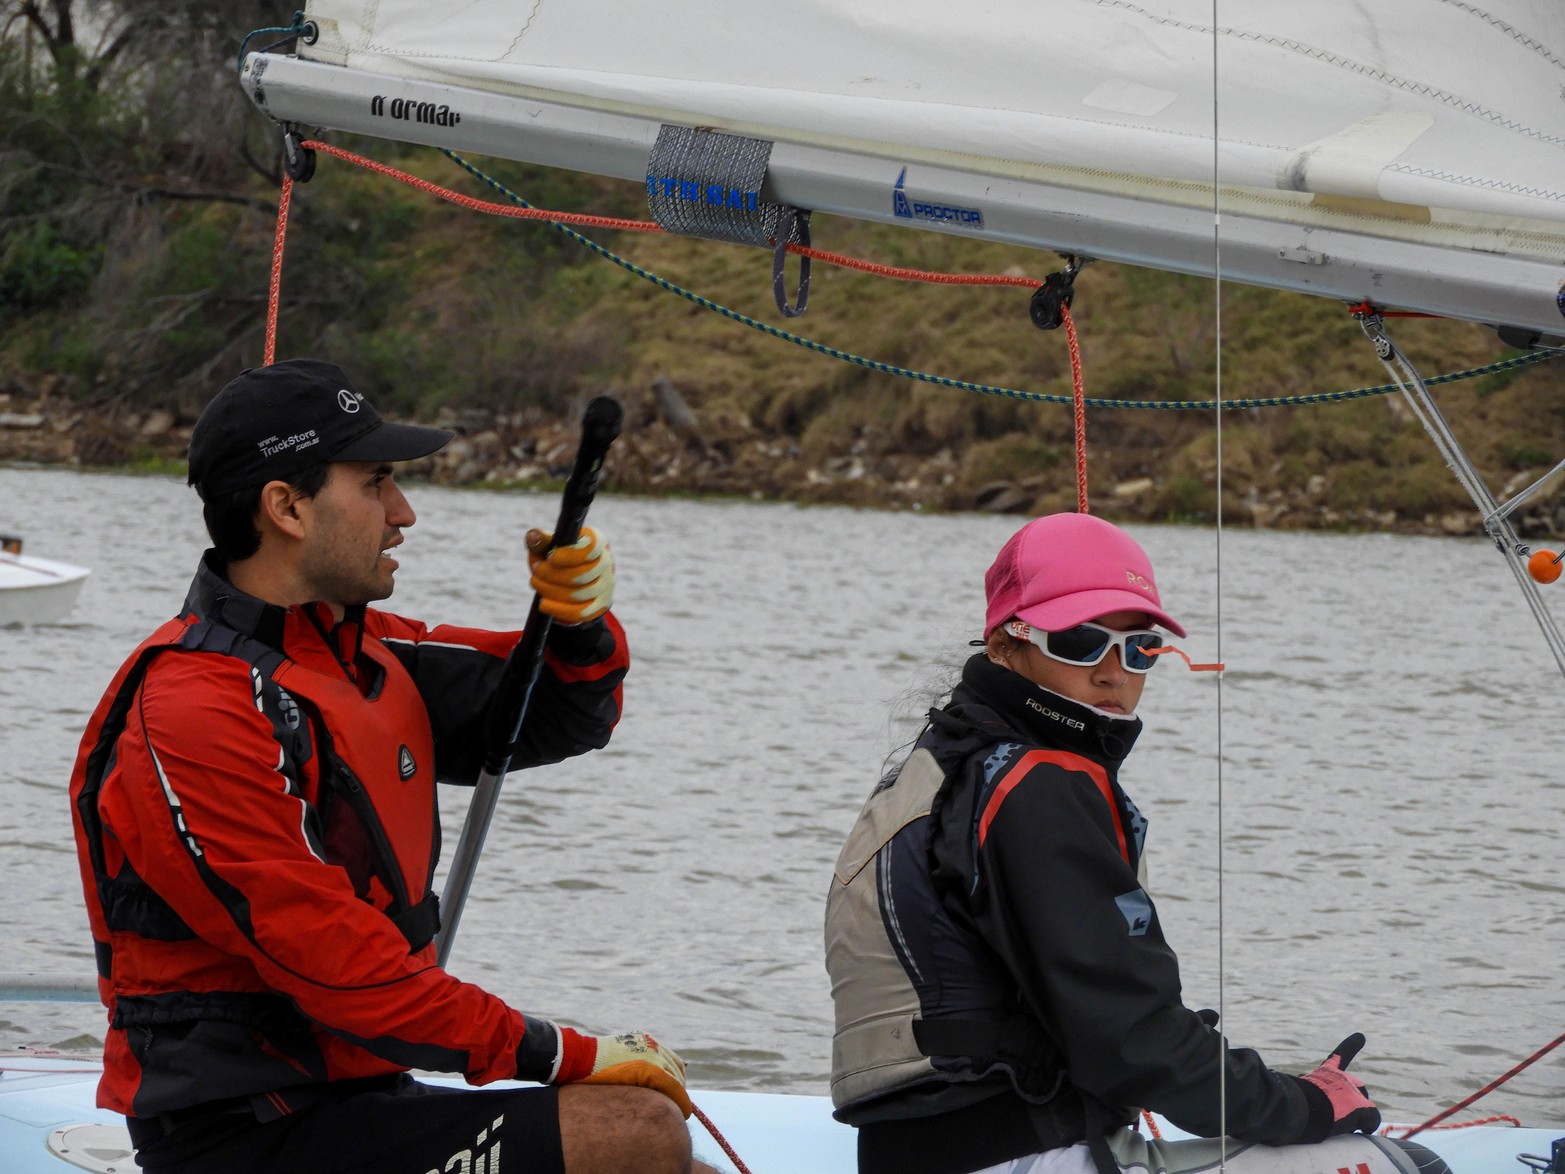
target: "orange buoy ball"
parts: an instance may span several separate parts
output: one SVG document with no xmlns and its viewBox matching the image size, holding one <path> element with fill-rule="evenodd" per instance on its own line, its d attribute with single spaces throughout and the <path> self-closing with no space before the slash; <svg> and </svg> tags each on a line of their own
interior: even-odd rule
<svg viewBox="0 0 1565 1174">
<path fill-rule="evenodd" d="M 1528 561 L 1528 572 L 1535 581 L 1546 584 L 1554 582 L 1560 578 L 1562 571 L 1561 556 L 1550 550 L 1540 549 L 1531 555 Z"/>
</svg>

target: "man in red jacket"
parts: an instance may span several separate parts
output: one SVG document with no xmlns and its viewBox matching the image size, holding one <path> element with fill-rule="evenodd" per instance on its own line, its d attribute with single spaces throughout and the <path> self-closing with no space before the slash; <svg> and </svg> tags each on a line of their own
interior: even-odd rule
<svg viewBox="0 0 1565 1174">
<path fill-rule="evenodd" d="M 178 617 L 155 632 L 119 670 L 86 730 L 71 784 L 76 839 L 109 1027 L 98 1104 L 125 1113 L 142 1168 L 175 1173 L 326 1170 L 405 1174 L 501 1168 L 532 1173 L 692 1170 L 682 1061 L 643 1032 L 595 1037 L 519 1011 L 435 964 L 438 901 L 431 888 L 440 846 L 435 781 L 472 784 L 482 763 L 484 717 L 517 634 L 424 624 L 366 606 L 392 594 L 398 544 L 416 517 L 394 478 L 393 463 L 433 454 L 451 433 L 384 422 L 335 365 L 296 359 L 241 373 L 207 407 L 191 436 L 190 471 L 213 540 Z M 605 744 L 619 716 L 628 651 L 610 607 L 614 577 L 610 550 L 588 529 L 579 543 L 547 553 L 548 534 L 529 534 L 533 584 L 554 622 L 513 760 L 518 768 L 552 762 Z M 411 1080 L 411 1067 L 457 1072 L 476 1086 L 514 1077 L 540 1086 L 488 1091 L 435 1088 Z"/>
</svg>

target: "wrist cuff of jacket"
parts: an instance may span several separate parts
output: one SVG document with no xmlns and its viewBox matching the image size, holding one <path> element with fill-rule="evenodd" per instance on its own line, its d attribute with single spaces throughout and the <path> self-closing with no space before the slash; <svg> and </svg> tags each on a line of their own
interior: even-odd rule
<svg viewBox="0 0 1565 1174">
<path fill-rule="evenodd" d="M 597 1060 L 598 1041 L 596 1037 L 585 1035 L 569 1028 L 561 1027 L 557 1029 L 561 1039 L 561 1058 L 554 1082 L 560 1084 L 571 1083 L 592 1076 Z"/>
<path fill-rule="evenodd" d="M 579 667 L 594 664 L 608 656 L 614 649 L 614 640 L 602 615 L 576 625 L 567 625 L 557 621 L 551 625 L 546 641 L 547 650 L 568 664 Z"/>
<path fill-rule="evenodd" d="M 1330 1100 L 1326 1093 L 1311 1082 L 1300 1077 L 1288 1075 L 1289 1079 L 1294 1081 L 1303 1093 L 1308 1111 L 1308 1118 L 1304 1132 L 1294 1144 L 1315 1144 L 1325 1140 L 1331 1133 L 1335 1116 Z"/>
<path fill-rule="evenodd" d="M 555 1082 L 560 1072 L 565 1053 L 565 1033 L 570 1029 L 563 1029 L 545 1019 L 524 1015 L 524 1035 L 516 1054 L 516 1079 L 529 1080 L 547 1084 Z"/>
</svg>

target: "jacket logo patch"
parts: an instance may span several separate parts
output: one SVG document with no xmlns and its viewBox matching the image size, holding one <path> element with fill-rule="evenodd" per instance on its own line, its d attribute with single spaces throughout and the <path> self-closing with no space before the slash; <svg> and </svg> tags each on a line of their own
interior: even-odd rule
<svg viewBox="0 0 1565 1174">
<path fill-rule="evenodd" d="M 1117 896 L 1114 901 L 1127 922 L 1129 936 L 1145 936 L 1150 926 L 1153 913 L 1150 899 L 1144 890 L 1139 889 Z"/>
<path fill-rule="evenodd" d="M 295 731 L 299 728 L 301 721 L 299 707 L 292 697 L 285 690 L 278 688 L 278 705 L 285 727 L 290 731 Z"/>
<path fill-rule="evenodd" d="M 398 769 L 400 778 L 404 781 L 411 779 L 417 770 L 415 761 L 408 747 L 404 745 L 399 747 L 398 758 Z"/>
</svg>

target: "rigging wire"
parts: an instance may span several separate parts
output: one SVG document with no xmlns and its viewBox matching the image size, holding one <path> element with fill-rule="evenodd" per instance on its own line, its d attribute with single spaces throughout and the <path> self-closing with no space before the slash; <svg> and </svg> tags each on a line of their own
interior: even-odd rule
<svg viewBox="0 0 1565 1174">
<path fill-rule="evenodd" d="M 960 390 L 1061 405 L 1074 403 L 1072 397 L 1027 391 L 954 379 L 878 361 L 831 347 L 762 322 L 684 288 L 633 263 L 559 221 L 551 226 L 584 248 L 668 292 L 672 292 L 708 310 L 779 339 L 879 372 Z M 1353 389 L 1291 396 L 1189 401 L 1084 398 L 1085 407 L 1098 408 L 1217 411 L 1277 407 L 1308 406 L 1320 403 L 1347 401 L 1397 392 L 1397 383 Z M 1036 287 L 1034 279 L 993 276 L 975 280 L 975 275 L 951 274 L 942 275 L 913 270 L 898 270 L 859 261 L 851 267 L 920 281 L 943 276 L 961 284 L 1004 284 Z M 1480 367 L 1430 378 L 1427 383 L 1436 385 L 1529 366 L 1553 356 L 1542 352 L 1529 352 Z M 519 207 L 532 208 L 526 200 L 449 148 L 439 150 L 460 168 Z M 820 254 L 820 260 L 839 265 L 840 254 Z M 555 221 L 560 214 L 546 213 L 541 218 Z"/>
<path fill-rule="evenodd" d="M 1222 613 L 1223 458 L 1222 439 L 1222 370 L 1223 346 L 1220 187 L 1220 81 L 1219 77 L 1218 0 L 1212 0 L 1212 180 L 1214 307 L 1214 384 L 1215 474 L 1214 593 L 1216 661 L 1224 663 Z M 1217 970 L 1219 1023 L 1226 1014 L 1226 943 L 1224 847 L 1225 843 L 1223 753 L 1223 673 L 1216 673 L 1215 732 L 1215 761 L 1217 800 Z M 1228 1039 L 1224 1032 L 1219 1038 L 1219 1121 L 1222 1127 L 1219 1145 L 1219 1170 L 1226 1170 L 1228 1127 Z"/>
<path fill-rule="evenodd" d="M 450 149 L 440 149 L 452 162 L 529 214 L 519 218 L 546 221 L 583 248 L 668 292 L 673 293 L 707 310 L 778 339 L 860 367 L 937 386 L 1033 402 L 1073 406 L 1074 396 L 1035 392 L 955 379 L 880 361 L 836 348 L 763 322 L 685 288 L 626 259 L 569 226 L 579 224 L 649 232 L 657 227 L 649 222 L 540 210 Z M 1085 397 L 1086 408 L 1217 411 L 1301 406 L 1354 400 L 1397 392 L 1400 386 L 1394 383 L 1355 389 L 1287 396 L 1217 400 L 1139 400 Z M 851 267 L 912 280 L 950 279 L 951 284 L 1000 284 L 1036 287 L 1034 279 L 957 274 L 929 274 L 860 262 Z M 1427 379 L 1430 386 L 1523 368 L 1556 356 L 1557 352 L 1537 351 L 1502 359 L 1490 364 Z M 390 167 L 313 139 L 299 144 L 304 150 L 318 150 L 436 194 L 445 190 Z M 457 204 L 505 216 L 512 210 L 453 193 Z M 820 253 L 819 259 L 836 265 L 839 254 Z"/>
<path fill-rule="evenodd" d="M 1384 366 L 1398 384 L 1405 403 L 1432 440 L 1449 468 L 1479 510 L 1484 530 L 1505 559 L 1561 673 L 1565 676 L 1565 638 L 1539 594 L 1537 583 L 1521 562 L 1530 549 L 1520 540 L 1508 517 L 1516 501 L 1502 508 L 1471 461 L 1429 393 L 1428 386 L 1404 352 L 1389 337 L 1378 312 L 1357 312 L 1355 316 Z"/>
<path fill-rule="evenodd" d="M 306 21 L 302 10 L 294 13 L 294 23 L 290 26 L 280 26 L 266 27 L 253 30 L 242 39 L 236 57 L 236 69 L 242 78 L 249 43 L 256 37 L 270 33 L 282 34 L 279 38 L 256 49 L 257 54 L 268 53 L 291 41 L 302 40 L 307 44 L 314 44 L 318 37 L 318 28 L 314 21 Z"/>
</svg>

